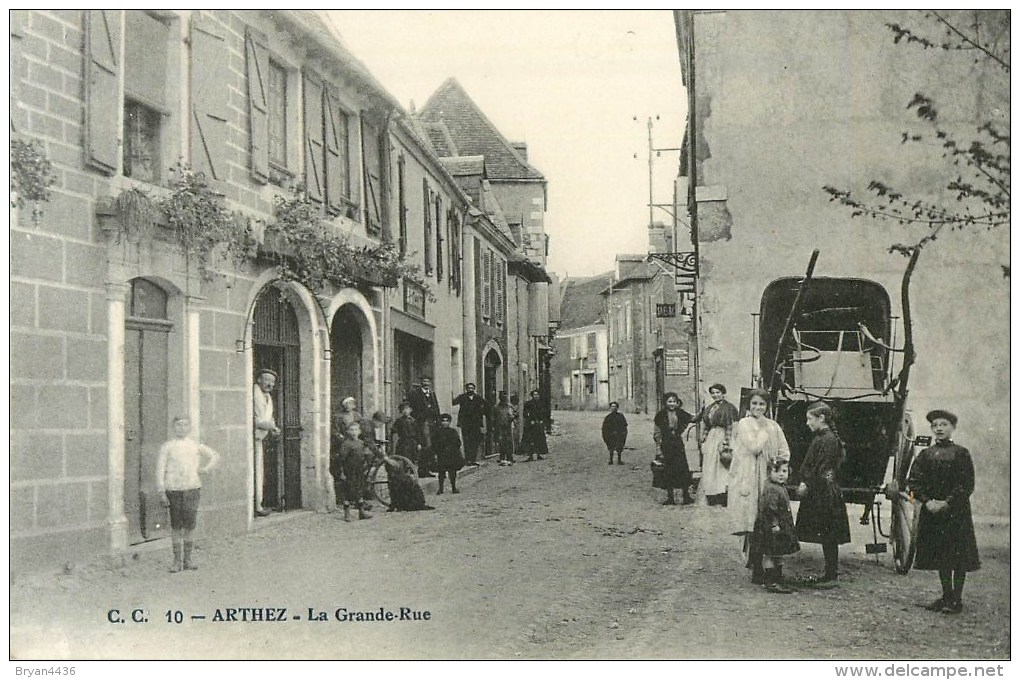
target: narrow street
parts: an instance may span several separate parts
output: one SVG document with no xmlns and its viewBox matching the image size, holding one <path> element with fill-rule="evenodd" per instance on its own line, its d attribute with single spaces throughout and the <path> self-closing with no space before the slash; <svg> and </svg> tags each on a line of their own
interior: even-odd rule
<svg viewBox="0 0 1020 680">
<path fill-rule="evenodd" d="M 42 573 L 13 582 L 11 590 L 11 654 L 13 658 L 389 658 L 504 659 L 527 658 L 926 658 L 989 659 L 1009 656 L 1009 530 L 978 527 L 983 569 L 969 577 L 962 616 L 932 615 L 915 605 L 930 600 L 938 588 L 935 573 L 894 574 L 888 554 L 877 561 L 863 553 L 871 529 L 856 525 L 857 506 L 851 508 L 855 544 L 842 550 L 840 588 L 771 595 L 752 585 L 738 559 L 735 539 L 726 534 L 720 508 L 662 506 L 663 493 L 650 488 L 651 426 L 648 416 L 629 415 L 631 438 L 624 465 L 608 467 L 598 431 L 602 414 L 558 412 L 549 459 L 502 468 L 491 461 L 463 479 L 460 495 L 427 493 L 435 512 L 378 513 L 370 520 L 344 524 L 335 513 L 272 518 L 251 535 L 199 540 L 198 572 L 168 574 L 169 551 L 140 552 L 124 569 L 79 565 L 58 576 Z M 218 609 L 287 608 L 285 622 L 214 621 Z M 338 622 L 338 607 L 354 612 L 430 612 L 428 621 Z M 795 574 L 817 573 L 823 563 L 819 547 L 805 544 L 786 571 Z M 144 608 L 149 622 L 132 624 L 130 612 Z M 166 611 L 182 611 L 183 623 L 167 623 Z M 117 609 L 127 623 L 108 623 L 110 609 Z M 310 610 L 327 613 L 328 621 L 308 621 Z"/>
</svg>

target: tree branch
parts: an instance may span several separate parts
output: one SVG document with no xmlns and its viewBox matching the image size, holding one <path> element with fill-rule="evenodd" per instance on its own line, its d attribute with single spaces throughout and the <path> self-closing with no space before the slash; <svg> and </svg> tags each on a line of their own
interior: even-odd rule
<svg viewBox="0 0 1020 680">
<path fill-rule="evenodd" d="M 1010 65 L 985 47 L 969 37 L 958 29 L 950 22 L 944 18 L 936 11 L 931 11 L 931 15 L 933 16 L 966 43 L 972 46 L 1000 65 L 1006 72 L 1010 72 Z"/>
</svg>

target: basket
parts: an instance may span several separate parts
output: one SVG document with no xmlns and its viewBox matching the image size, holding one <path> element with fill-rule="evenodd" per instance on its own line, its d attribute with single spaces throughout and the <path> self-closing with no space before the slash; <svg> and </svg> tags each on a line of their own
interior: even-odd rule
<svg viewBox="0 0 1020 680">
<path fill-rule="evenodd" d="M 652 473 L 652 484 L 653 488 L 663 489 L 667 489 L 666 482 L 666 468 L 664 462 L 657 460 L 653 460 L 650 465 Z"/>
</svg>

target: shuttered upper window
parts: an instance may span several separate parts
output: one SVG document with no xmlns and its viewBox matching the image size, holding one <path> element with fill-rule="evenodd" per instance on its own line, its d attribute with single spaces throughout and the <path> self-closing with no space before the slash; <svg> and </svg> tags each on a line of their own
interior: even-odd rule
<svg viewBox="0 0 1020 680">
<path fill-rule="evenodd" d="M 176 13 L 135 10 L 86 10 L 86 41 L 85 83 L 86 101 L 85 132 L 86 163 L 107 175 L 120 174 L 151 182 L 163 181 L 167 168 L 182 155 L 194 170 L 203 173 L 212 181 L 226 179 L 227 99 L 231 85 L 224 27 L 198 11 L 193 11 L 188 52 L 190 68 L 182 68 L 179 50 L 184 43 L 180 20 Z M 182 98 L 190 104 L 187 145 L 180 142 L 178 112 Z M 191 72 L 190 84 L 185 81 L 185 72 Z"/>
<path fill-rule="evenodd" d="M 430 275 L 433 271 L 432 266 L 432 247 L 433 229 L 431 199 L 431 192 L 429 188 L 427 179 L 423 179 L 423 198 L 422 209 L 424 217 L 424 270 L 426 275 Z"/>
</svg>

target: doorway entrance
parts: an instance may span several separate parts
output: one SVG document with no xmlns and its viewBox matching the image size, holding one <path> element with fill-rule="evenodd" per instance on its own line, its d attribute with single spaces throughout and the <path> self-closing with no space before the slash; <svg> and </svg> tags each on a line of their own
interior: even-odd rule
<svg viewBox="0 0 1020 680">
<path fill-rule="evenodd" d="M 253 336 L 255 373 L 251 379 L 253 385 L 259 370 L 268 369 L 275 371 L 279 377 L 272 397 L 276 422 L 281 431 L 280 437 L 267 437 L 264 441 L 263 506 L 279 511 L 293 510 L 302 507 L 301 471 L 300 364 L 300 341 L 297 317 L 293 307 L 282 290 L 270 285 L 260 295 L 255 305 Z"/>
<path fill-rule="evenodd" d="M 342 399 L 349 396 L 356 398 L 358 409 L 364 412 L 368 407 L 364 400 L 364 376 L 362 327 L 365 322 L 363 313 L 353 305 L 348 304 L 340 308 L 333 318 L 330 333 L 330 342 L 332 351 L 331 370 L 331 408 L 334 413 L 339 413 Z"/>
<path fill-rule="evenodd" d="M 482 393 L 484 398 L 491 409 L 498 401 L 498 393 L 502 385 L 502 360 L 498 352 L 494 349 L 489 349 L 484 356 L 483 365 L 483 380 Z M 485 446 L 485 456 L 493 454 L 494 444 L 492 440 L 494 428 L 488 427 L 486 431 Z"/>
<path fill-rule="evenodd" d="M 125 364 L 124 387 L 125 431 L 125 456 L 124 499 L 130 543 L 135 544 L 166 536 L 169 532 L 169 513 L 163 506 L 156 487 L 156 469 L 159 449 L 168 438 L 168 354 L 169 336 L 174 327 L 168 316 L 169 295 L 158 285 L 146 279 L 140 278 L 131 281 L 125 326 Z"/>
<path fill-rule="evenodd" d="M 399 413 L 399 403 L 405 400 L 412 387 L 417 384 L 420 377 L 424 375 L 433 376 L 433 344 L 427 341 L 407 333 L 394 329 L 395 362 L 394 367 L 395 383 L 393 393 L 393 413 Z"/>
</svg>

